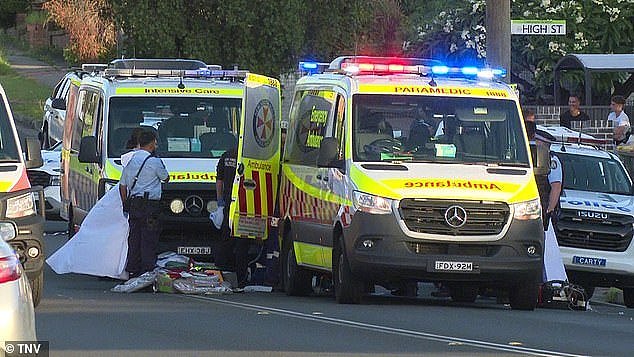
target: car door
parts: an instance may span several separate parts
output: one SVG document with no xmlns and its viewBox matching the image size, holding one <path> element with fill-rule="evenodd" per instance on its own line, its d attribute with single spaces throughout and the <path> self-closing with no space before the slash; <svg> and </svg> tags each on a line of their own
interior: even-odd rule
<svg viewBox="0 0 634 357">
<path fill-rule="evenodd" d="M 281 210 L 285 216 L 290 216 L 292 220 L 292 229 L 294 233 L 292 237 L 298 264 L 322 268 L 326 266 L 322 247 L 332 224 L 332 217 L 328 216 L 324 202 L 324 184 L 327 180 L 327 169 L 318 167 L 317 162 L 321 141 L 326 134 L 328 125 L 332 122 L 332 115 L 334 104 L 334 94 L 333 90 L 323 89 L 316 90 L 308 89 L 297 91 L 292 107 L 285 151 L 285 158 L 283 170 L 283 184 L 280 190 L 284 196 Z"/>
<path fill-rule="evenodd" d="M 232 202 L 230 206 L 230 222 L 234 236 L 262 239 L 266 239 L 268 232 L 269 218 L 273 216 L 276 202 L 279 168 L 281 137 L 280 119 L 281 115 L 281 101 L 279 80 L 259 75 L 248 73 L 245 82 L 245 92 L 243 100 L 237 161 L 237 170 L 232 192 Z"/>
</svg>

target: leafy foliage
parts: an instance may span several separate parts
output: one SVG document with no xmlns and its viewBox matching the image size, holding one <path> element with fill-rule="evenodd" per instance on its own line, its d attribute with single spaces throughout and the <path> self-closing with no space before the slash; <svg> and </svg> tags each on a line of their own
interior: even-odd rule
<svg viewBox="0 0 634 357">
<path fill-rule="evenodd" d="M 513 81 L 518 82 L 524 87 L 522 91 L 535 99 L 544 97 L 547 92 L 552 94 L 553 67 L 561 57 L 568 53 L 632 53 L 634 33 L 634 2 L 629 0 L 574 0 L 568 1 L 533 0 L 529 1 L 512 1 L 512 19 L 548 19 L 567 20 L 567 36 L 524 36 L 514 35 L 512 43 L 512 65 Z M 429 9 L 438 9 L 438 3 L 445 3 L 440 1 L 433 1 L 412 10 L 413 16 L 419 19 L 418 33 L 411 48 L 412 53 L 446 59 L 450 61 L 478 59 L 483 62 L 486 56 L 485 45 L 485 0 L 457 0 L 450 6 L 430 16 Z M 599 75 L 594 82 L 594 89 L 599 95 L 599 100 L 605 100 L 613 87 L 624 93 L 627 89 L 623 87 L 624 75 Z M 578 74 L 571 73 L 564 76 L 562 80 L 562 87 L 569 91 L 577 91 L 582 81 Z"/>
</svg>

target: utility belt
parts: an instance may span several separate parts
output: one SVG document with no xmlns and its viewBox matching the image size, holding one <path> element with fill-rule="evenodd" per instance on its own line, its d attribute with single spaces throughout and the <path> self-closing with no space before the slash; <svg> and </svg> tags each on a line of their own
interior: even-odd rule
<svg viewBox="0 0 634 357">
<path fill-rule="evenodd" d="M 152 208 L 159 208 L 160 204 L 160 200 L 153 199 L 149 199 L 149 193 L 145 192 L 143 196 L 136 195 L 128 198 L 124 206 L 124 211 L 126 212 L 138 210 L 144 210 Z"/>
</svg>

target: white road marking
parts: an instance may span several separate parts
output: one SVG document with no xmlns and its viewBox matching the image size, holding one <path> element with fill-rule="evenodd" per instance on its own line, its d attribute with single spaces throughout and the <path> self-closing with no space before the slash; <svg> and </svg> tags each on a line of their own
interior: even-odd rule
<svg viewBox="0 0 634 357">
<path fill-rule="evenodd" d="M 492 350 L 518 353 L 539 356 L 555 356 L 578 357 L 585 356 L 574 354 L 516 346 L 512 346 L 496 343 L 455 337 L 404 329 L 365 323 L 355 321 L 315 315 L 277 308 L 238 302 L 205 296 L 187 295 L 180 295 L 185 298 L 201 300 L 248 310 L 261 311 L 268 311 L 273 314 L 300 319 L 314 321 L 329 324 L 356 328 L 371 331 L 420 339 L 451 343 L 455 342 L 474 347 Z"/>
</svg>

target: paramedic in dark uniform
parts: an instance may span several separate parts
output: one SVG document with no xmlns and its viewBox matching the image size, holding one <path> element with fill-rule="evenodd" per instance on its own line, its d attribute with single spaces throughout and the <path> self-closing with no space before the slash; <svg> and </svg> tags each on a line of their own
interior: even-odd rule
<svg viewBox="0 0 634 357">
<path fill-rule="evenodd" d="M 155 134 L 149 131 L 143 131 L 138 138 L 140 148 L 136 152 L 128 164 L 123 170 L 120 182 L 120 191 L 122 202 L 127 202 L 124 209 L 128 209 L 130 230 L 129 235 L 128 259 L 126 269 L 132 278 L 154 269 L 156 264 L 158 239 L 161 231 L 159 218 L 161 191 L 161 181 L 169 182 L 169 174 L 161 160 L 153 155 L 157 147 L 157 140 Z"/>
<path fill-rule="evenodd" d="M 238 283 L 238 288 L 242 288 L 247 284 L 248 252 L 251 241 L 249 238 L 232 237 L 232 230 L 229 226 L 229 206 L 231 203 L 232 189 L 237 167 L 237 146 L 232 149 L 223 153 L 217 164 L 216 172 L 217 176 L 216 181 L 216 194 L 219 207 L 224 207 L 223 212 L 223 220 L 220 238 L 215 247 L 214 252 L 214 262 L 216 266 L 222 270 L 235 271 Z"/>
</svg>

